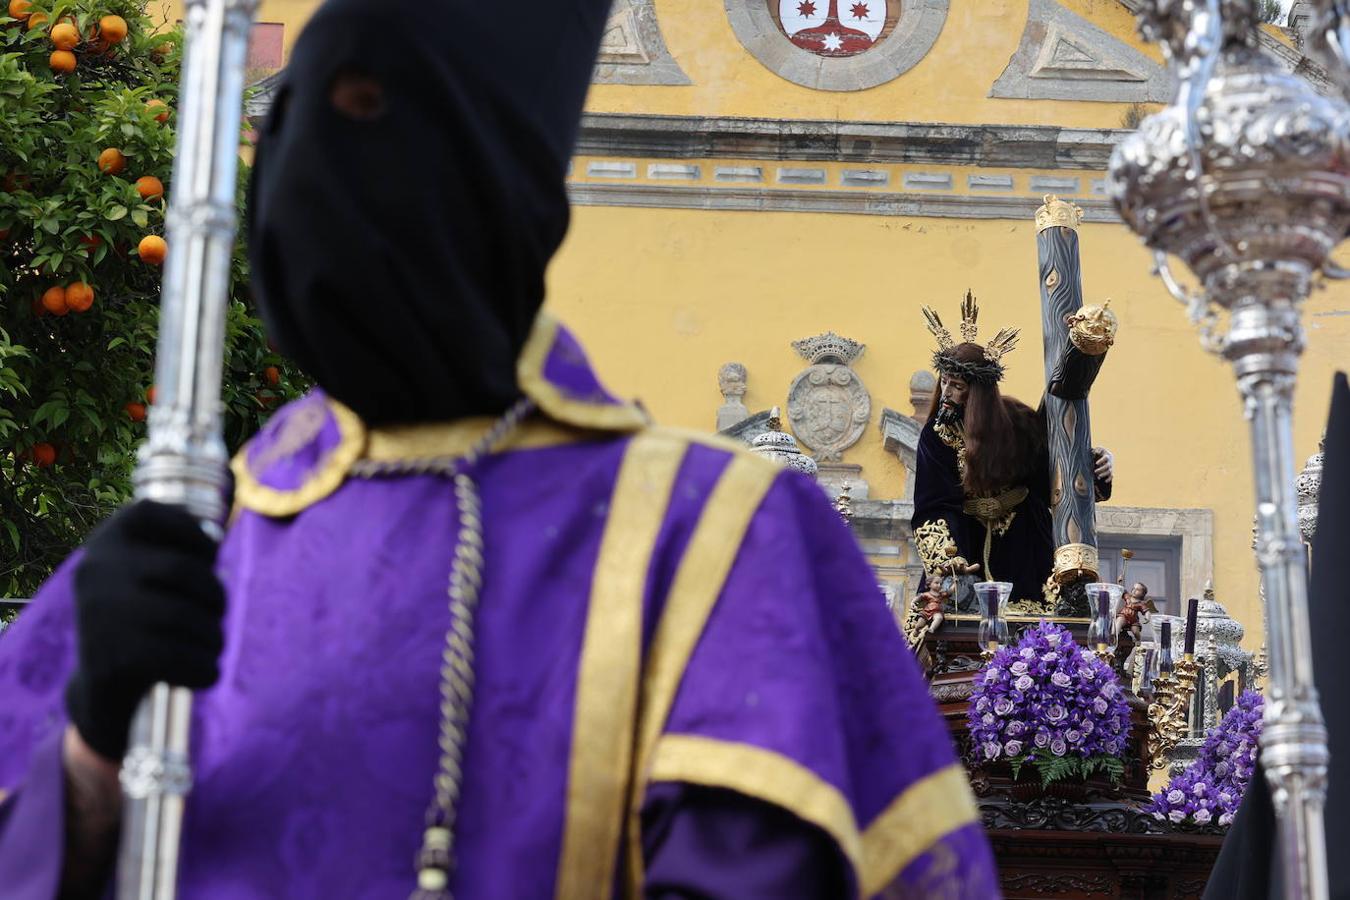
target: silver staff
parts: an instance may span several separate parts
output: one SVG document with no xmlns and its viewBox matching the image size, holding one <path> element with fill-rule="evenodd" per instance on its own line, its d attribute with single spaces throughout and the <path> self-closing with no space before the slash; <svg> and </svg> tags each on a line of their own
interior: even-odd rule
<svg viewBox="0 0 1350 900">
<path fill-rule="evenodd" d="M 1259 46 L 1259 25 L 1252 0 L 1141 0 L 1137 11 L 1144 38 L 1160 42 L 1179 80 L 1178 98 L 1117 147 L 1110 164 L 1109 189 L 1125 221 L 1152 249 L 1167 290 L 1188 305 L 1206 346 L 1232 363 L 1250 422 L 1257 498 L 1257 556 L 1266 600 L 1270 665 L 1262 760 L 1279 818 L 1283 891 L 1288 900 L 1324 900 L 1328 895 L 1323 811 L 1329 758 L 1326 733 L 1313 680 L 1305 556 L 1296 524 L 1292 408 L 1299 358 L 1305 344 L 1300 309 L 1318 276 L 1338 276 L 1328 257 L 1350 227 L 1350 110 L 1343 99 L 1322 97 L 1302 78 L 1286 71 Z M 1197 290 L 1183 289 L 1169 267 L 1168 253 L 1178 256 L 1202 283 Z M 1226 334 L 1219 323 L 1226 312 L 1229 321 Z"/>
<path fill-rule="evenodd" d="M 240 128 L 247 45 L 258 0 L 187 0 L 185 53 L 178 116 L 178 134 L 167 228 L 168 254 L 164 275 L 156 373 L 157 402 L 150 415 L 148 440 L 141 449 L 135 480 L 136 497 L 182 506 L 199 519 L 206 531 L 219 539 L 225 518 L 226 454 L 222 436 L 221 385 L 226 314 L 236 222 L 236 194 Z M 117 882 L 118 900 L 168 900 L 176 895 L 179 847 L 185 800 L 191 785 L 188 745 L 192 700 L 190 691 L 162 684 L 154 687 L 137 712 L 121 774 L 125 808 Z"/>
</svg>

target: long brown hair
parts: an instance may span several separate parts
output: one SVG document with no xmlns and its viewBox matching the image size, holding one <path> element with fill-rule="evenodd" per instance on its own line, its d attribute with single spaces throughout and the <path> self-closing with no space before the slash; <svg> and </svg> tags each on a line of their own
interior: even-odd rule
<svg viewBox="0 0 1350 900">
<path fill-rule="evenodd" d="M 973 496 L 993 495 L 1008 488 L 1027 484 L 1047 438 L 1034 411 L 1021 401 L 1001 395 L 996 383 L 967 381 L 969 386 L 964 413 L 964 436 L 966 451 L 966 471 L 963 484 L 966 494 Z M 974 343 L 961 343 L 949 352 L 958 362 L 977 363 L 984 360 L 984 348 Z M 942 392 L 940 382 L 934 394 L 927 421 L 932 424 L 941 408 Z"/>
</svg>

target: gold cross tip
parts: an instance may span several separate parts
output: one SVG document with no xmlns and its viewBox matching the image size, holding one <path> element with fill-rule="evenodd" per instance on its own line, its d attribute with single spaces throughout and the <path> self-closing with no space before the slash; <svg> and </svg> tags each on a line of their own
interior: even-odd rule
<svg viewBox="0 0 1350 900">
<path fill-rule="evenodd" d="M 1061 199 L 1055 195 L 1049 194 L 1044 196 L 1044 204 L 1034 213 L 1038 233 L 1052 227 L 1064 227 L 1075 231 L 1083 218 L 1083 210 L 1074 203 Z"/>
</svg>

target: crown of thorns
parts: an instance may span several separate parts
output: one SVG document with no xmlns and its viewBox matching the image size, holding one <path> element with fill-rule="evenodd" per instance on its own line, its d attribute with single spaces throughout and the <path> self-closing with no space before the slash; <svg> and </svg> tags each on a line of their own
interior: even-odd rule
<svg viewBox="0 0 1350 900">
<path fill-rule="evenodd" d="M 1002 380 L 1005 370 L 1000 360 L 1015 348 L 1021 331 L 1011 328 L 1001 329 L 983 348 L 983 360 L 967 362 L 956 359 L 953 352 L 956 345 L 951 333 L 944 325 L 936 311 L 925 305 L 923 312 L 930 332 L 938 339 L 938 349 L 934 355 L 934 367 L 941 373 L 975 383 L 995 384 Z M 978 323 L 979 308 L 972 291 L 968 290 L 961 306 L 962 319 L 960 327 L 963 343 L 975 343 L 978 336 Z"/>
</svg>

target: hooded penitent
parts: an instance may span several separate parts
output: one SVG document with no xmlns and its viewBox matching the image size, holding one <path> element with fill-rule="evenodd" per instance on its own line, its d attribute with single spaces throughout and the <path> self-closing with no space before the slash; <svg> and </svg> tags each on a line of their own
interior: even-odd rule
<svg viewBox="0 0 1350 900">
<path fill-rule="evenodd" d="M 438 420 L 501 412 L 519 395 L 514 366 L 543 299 L 545 269 L 565 234 L 568 218 L 564 179 L 609 2 L 602 0 L 559 0 L 529 5 L 530 28 L 513 28 L 510 15 L 495 3 L 431 4 L 409 0 L 330 0 L 315 14 L 298 43 L 261 135 L 249 211 L 249 237 L 255 289 L 272 339 L 335 396 L 371 424 Z M 355 107 L 335 95 L 349 87 L 359 95 Z"/>
</svg>

